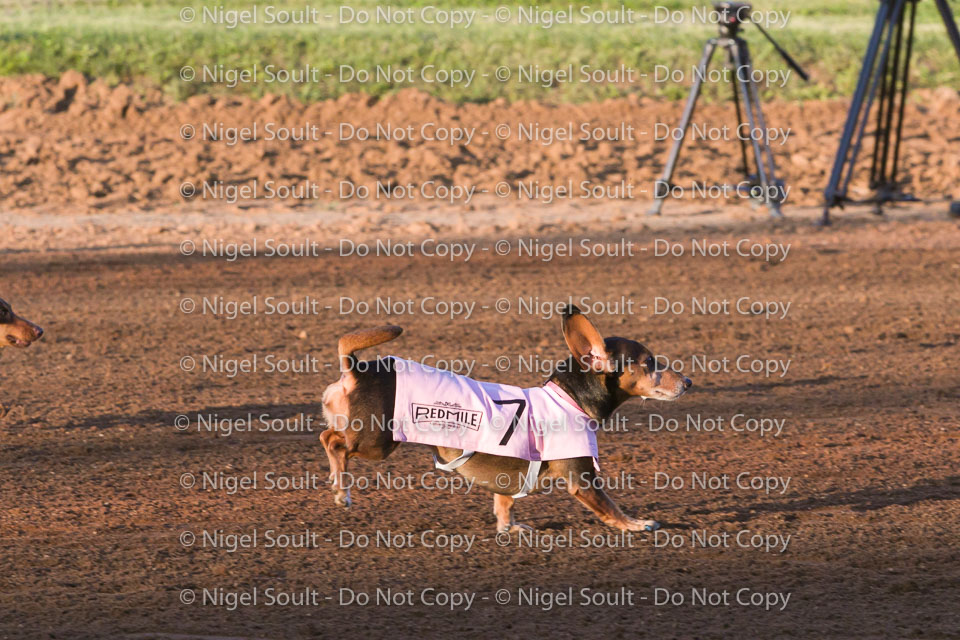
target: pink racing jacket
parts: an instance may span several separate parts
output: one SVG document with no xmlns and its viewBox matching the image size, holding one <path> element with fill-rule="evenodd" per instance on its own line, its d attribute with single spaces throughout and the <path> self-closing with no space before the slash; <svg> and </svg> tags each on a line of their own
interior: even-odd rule
<svg viewBox="0 0 960 640">
<path fill-rule="evenodd" d="M 393 429 L 394 441 L 410 442 L 523 459 L 529 461 L 542 461 L 582 457 L 598 458 L 596 435 L 597 423 L 583 412 L 573 399 L 555 384 L 523 389 L 515 386 L 484 382 L 407 360 L 391 356 L 396 374 L 396 392 Z"/>
</svg>

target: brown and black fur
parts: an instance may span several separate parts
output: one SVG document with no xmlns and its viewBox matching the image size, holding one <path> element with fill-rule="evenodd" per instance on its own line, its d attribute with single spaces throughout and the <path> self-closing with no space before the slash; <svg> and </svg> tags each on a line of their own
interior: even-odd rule
<svg viewBox="0 0 960 640">
<path fill-rule="evenodd" d="M 0 298 L 0 348 L 10 346 L 22 348 L 28 347 L 34 342 L 42 337 L 44 332 L 42 328 L 16 314 L 9 303 Z"/>
<path fill-rule="evenodd" d="M 339 342 L 342 377 L 326 389 L 323 396 L 324 412 L 329 427 L 320 437 L 329 458 L 336 504 L 350 506 L 349 490 L 343 490 L 340 474 L 347 472 L 348 460 L 353 456 L 375 461 L 385 459 L 400 443 L 393 440 L 389 425 L 393 417 L 396 382 L 391 359 L 357 361 L 354 352 L 395 339 L 403 331 L 398 327 L 390 326 L 346 335 Z M 635 397 L 674 400 L 691 386 L 690 380 L 673 371 L 658 368 L 652 353 L 639 343 L 628 339 L 613 337 L 604 340 L 578 308 L 571 306 L 562 317 L 563 335 L 573 355 L 550 379 L 568 393 L 591 418 L 605 421 L 627 399 Z M 570 493 L 607 524 L 625 530 L 648 530 L 657 526 L 653 521 L 630 518 L 597 486 L 593 458 L 586 457 L 543 462 L 535 492 L 549 482 L 562 480 Z M 520 459 L 477 453 L 455 471 L 493 492 L 498 531 L 524 528 L 513 521 L 513 495 L 519 492 L 528 463 Z M 439 459 L 449 461 L 461 455 L 461 450 L 431 447 Z M 501 474 L 507 474 L 509 482 L 503 482 Z"/>
<path fill-rule="evenodd" d="M 34 342 L 42 337 L 44 332 L 42 328 L 16 314 L 9 303 L 0 298 L 0 348 L 12 346 L 19 348 L 27 348 Z M 7 408 L 0 402 L 0 419 L 7 414 Z"/>
</svg>

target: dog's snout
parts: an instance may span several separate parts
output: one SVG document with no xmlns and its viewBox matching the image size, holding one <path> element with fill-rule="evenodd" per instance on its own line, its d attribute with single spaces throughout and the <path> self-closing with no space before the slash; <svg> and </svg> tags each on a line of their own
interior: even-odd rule
<svg viewBox="0 0 960 640">
<path fill-rule="evenodd" d="M 41 327 L 37 326 L 34 326 L 33 328 L 35 336 L 35 339 L 39 339 L 44 335 L 44 331 Z"/>
<path fill-rule="evenodd" d="M 691 388 L 693 383 L 691 379 L 687 377 L 683 378 L 684 389 L 686 390 L 690 388 Z"/>
</svg>

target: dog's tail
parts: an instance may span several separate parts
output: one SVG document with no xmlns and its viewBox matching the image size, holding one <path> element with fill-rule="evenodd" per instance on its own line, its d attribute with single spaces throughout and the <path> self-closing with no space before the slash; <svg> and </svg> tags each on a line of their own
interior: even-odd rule
<svg viewBox="0 0 960 640">
<path fill-rule="evenodd" d="M 338 353 L 341 373 L 347 373 L 353 371 L 356 363 L 355 353 L 360 350 L 378 345 L 392 340 L 400 336 L 403 330 L 398 326 L 389 325 L 376 328 L 363 330 L 345 335 L 338 341 Z"/>
</svg>

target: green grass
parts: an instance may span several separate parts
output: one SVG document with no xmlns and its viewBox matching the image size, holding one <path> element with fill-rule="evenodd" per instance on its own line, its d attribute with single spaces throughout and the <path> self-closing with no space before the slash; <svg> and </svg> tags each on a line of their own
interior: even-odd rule
<svg viewBox="0 0 960 640">
<path fill-rule="evenodd" d="M 486 101 L 502 97 L 512 100 L 587 101 L 635 93 L 676 98 L 686 94 L 686 84 L 654 83 L 651 75 L 632 86 L 575 82 L 546 86 L 499 81 L 493 73 L 498 66 L 538 65 L 543 69 L 585 65 L 606 70 L 625 66 L 650 73 L 657 64 L 688 70 L 697 62 L 703 42 L 716 32 L 712 25 L 556 26 L 550 29 L 532 25 L 502 24 L 480 18 L 470 30 L 428 26 L 342 25 L 323 19 L 321 24 L 272 26 L 260 24 L 227 29 L 220 25 L 182 24 L 177 13 L 185 5 L 166 0 L 133 4 L 122 2 L 34 2 L 0 12 L 0 75 L 39 73 L 53 77 L 70 68 L 112 83 L 158 86 L 178 100 L 199 93 L 285 94 L 307 101 L 332 98 L 355 90 L 380 95 L 413 86 L 452 101 Z M 786 28 L 769 30 L 811 73 L 813 82 L 805 83 L 794 75 L 786 87 L 767 91 L 788 98 L 819 98 L 851 93 L 877 8 L 877 0 L 810 0 L 795 9 Z M 919 3 L 912 86 L 960 85 L 960 67 L 932 1 Z M 207 65 L 246 69 L 271 64 L 281 68 L 316 67 L 325 75 L 313 83 L 241 85 L 235 89 L 178 78 L 180 67 Z M 374 70 L 377 66 L 416 69 L 431 64 L 441 68 L 475 69 L 478 74 L 471 86 L 381 81 L 338 82 L 338 65 Z M 743 31 L 751 46 L 756 68 L 787 68 L 757 30 L 749 26 Z M 407 0 L 403 6 L 434 5 L 480 9 L 489 14 L 502 3 L 486 0 L 445 0 L 441 3 Z M 655 3 L 680 10 L 695 3 L 669 2 L 626 2 L 626 6 L 646 14 Z M 222 7 L 247 9 L 254 3 L 225 0 Z M 543 8 L 566 7 L 568 3 L 548 0 L 533 3 Z M 337 5 L 312 4 L 323 14 L 337 14 Z M 272 4 L 298 10 L 308 3 L 286 1 Z M 362 0 L 349 3 L 353 8 L 372 8 L 377 2 Z M 590 8 L 616 9 L 620 3 L 593 3 Z"/>
</svg>

